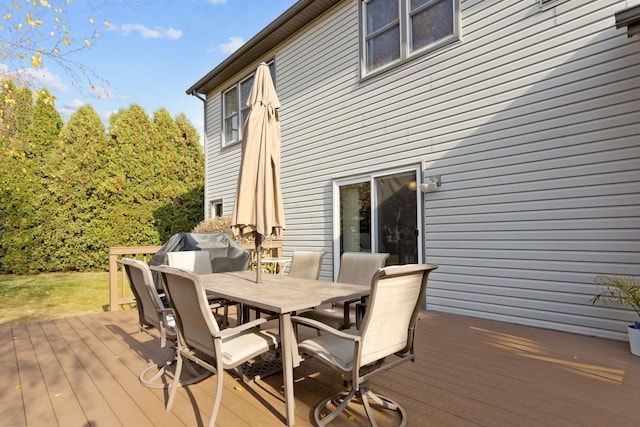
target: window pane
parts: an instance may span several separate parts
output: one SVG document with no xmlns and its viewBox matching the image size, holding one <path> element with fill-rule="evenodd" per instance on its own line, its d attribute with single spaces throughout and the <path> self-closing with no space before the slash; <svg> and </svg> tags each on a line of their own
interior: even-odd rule
<svg viewBox="0 0 640 427">
<path fill-rule="evenodd" d="M 234 88 L 224 93 L 224 115 L 225 113 L 224 126 L 225 142 L 237 141 L 239 137 L 238 130 L 238 102 L 237 89 Z"/>
<path fill-rule="evenodd" d="M 398 0 L 373 0 L 366 4 L 366 32 L 368 36 L 384 27 L 386 25 L 399 20 L 399 4 Z"/>
<path fill-rule="evenodd" d="M 248 106 L 244 106 L 241 110 L 240 118 L 240 122 L 243 127 L 249 113 L 250 109 L 250 107 Z"/>
<path fill-rule="evenodd" d="M 243 109 L 246 107 L 246 104 L 250 94 L 253 83 L 254 78 L 252 77 L 251 77 L 240 83 L 241 98 L 240 99 L 240 108 Z"/>
<path fill-rule="evenodd" d="M 390 63 L 400 58 L 400 32 L 399 27 L 395 27 L 367 41 L 367 70 L 370 71 Z"/>
<path fill-rule="evenodd" d="M 238 104 L 237 89 L 233 88 L 225 93 L 224 97 L 225 103 L 224 107 L 226 116 L 230 116 L 238 112 Z"/>
<path fill-rule="evenodd" d="M 270 74 L 275 88 L 277 90 L 276 76 L 275 73 L 275 62 L 271 62 L 269 65 Z"/>
<path fill-rule="evenodd" d="M 377 204 L 376 208 L 377 216 L 377 245 L 376 252 L 390 253 L 387 265 L 418 263 L 417 218 L 416 175 L 416 171 L 410 171 L 397 174 L 375 178 L 375 187 Z"/>
<path fill-rule="evenodd" d="M 230 142 L 235 141 L 239 139 L 238 124 L 238 116 L 239 115 L 235 114 L 231 116 L 226 118 L 225 119 L 225 142 Z"/>
<path fill-rule="evenodd" d="M 340 186 L 340 246 L 341 254 L 348 251 L 357 252 L 371 252 L 371 203 L 370 182 L 363 182 L 361 183 Z"/>
<path fill-rule="evenodd" d="M 413 11 L 419 7 L 424 5 L 428 3 L 433 0 L 411 0 L 410 7 L 412 8 L 409 10 Z"/>
<path fill-rule="evenodd" d="M 412 16 L 411 21 L 411 37 L 412 41 L 411 50 L 414 51 L 431 44 L 437 41 L 453 34 L 453 0 L 441 0 Z M 414 3 L 425 3 L 420 1 L 416 0 L 412 2 L 412 8 Z"/>
</svg>

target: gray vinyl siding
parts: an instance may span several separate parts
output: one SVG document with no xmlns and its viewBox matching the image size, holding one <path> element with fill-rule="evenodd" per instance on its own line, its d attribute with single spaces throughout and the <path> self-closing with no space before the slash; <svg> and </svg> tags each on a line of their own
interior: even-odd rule
<svg viewBox="0 0 640 427">
<path fill-rule="evenodd" d="M 629 6 L 625 0 L 560 1 L 541 11 L 539 0 L 461 1 L 461 40 L 436 51 L 416 58 L 379 75 L 360 80 L 357 0 L 345 0 L 263 57 L 275 57 L 278 94 L 282 104 L 282 179 L 287 224 L 283 244 L 286 253 L 298 249 L 332 249 L 332 182 L 336 179 L 421 163 L 424 176 L 442 175 L 440 191 L 425 194 L 423 208 L 425 261 L 441 264 L 430 277 L 427 300 L 429 309 L 625 340 L 625 325 L 635 317 L 630 311 L 589 304 L 595 274 L 618 272 L 640 275 L 640 40 L 614 28 L 614 13 Z M 240 144 L 221 149 L 221 87 L 207 96 L 207 199 L 223 198 L 225 213 L 231 214 L 241 150 Z M 332 278 L 331 253 L 324 260 L 322 278 Z"/>
</svg>

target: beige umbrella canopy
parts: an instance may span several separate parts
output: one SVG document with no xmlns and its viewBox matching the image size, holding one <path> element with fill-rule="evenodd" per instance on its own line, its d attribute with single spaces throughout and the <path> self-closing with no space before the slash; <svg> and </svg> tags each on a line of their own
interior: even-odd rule
<svg viewBox="0 0 640 427">
<path fill-rule="evenodd" d="M 285 226 L 285 222 L 280 181 L 280 149 L 281 139 L 278 109 L 280 105 L 273 83 L 268 66 L 264 62 L 257 67 L 252 88 L 247 103 L 250 109 L 243 128 L 243 142 L 242 157 L 235 202 L 231 220 L 233 232 L 237 235 L 244 236 L 251 234 L 255 235 L 256 251 L 258 259 L 257 270 L 257 282 L 260 282 L 262 242 L 264 236 L 274 235 L 279 238 Z"/>
</svg>

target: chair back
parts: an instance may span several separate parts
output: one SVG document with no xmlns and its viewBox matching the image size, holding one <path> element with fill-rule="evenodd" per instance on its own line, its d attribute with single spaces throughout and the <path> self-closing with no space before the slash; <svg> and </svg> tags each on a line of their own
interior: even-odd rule
<svg viewBox="0 0 640 427">
<path fill-rule="evenodd" d="M 437 268 L 435 264 L 406 264 L 408 265 L 392 266 L 381 269 L 374 275 L 372 282 L 372 288 L 367 309 L 361 330 L 362 341 L 360 355 L 360 367 L 392 354 L 413 351 L 413 340 L 416 320 L 423 300 L 424 300 L 429 272 Z"/>
<path fill-rule="evenodd" d="M 155 288 L 151 271 L 146 263 L 138 260 L 126 258 L 117 259 L 117 262 L 123 265 L 132 291 L 136 299 L 136 303 L 141 325 L 145 325 L 160 328 L 160 318 L 159 311 L 164 309 L 164 305 L 161 300 Z"/>
<path fill-rule="evenodd" d="M 213 273 L 212 262 L 209 252 L 205 250 L 199 251 L 185 251 L 167 252 L 168 264 L 170 266 L 201 274 L 208 274 Z"/>
<path fill-rule="evenodd" d="M 197 274 L 177 268 L 164 266 L 154 266 L 153 270 L 161 274 L 163 284 L 170 305 L 173 311 L 178 331 L 178 338 L 183 346 L 198 350 L 213 357 L 216 353 L 213 336 L 219 336 L 220 329 L 215 318 L 210 309 L 206 293 L 200 282 Z"/>
<path fill-rule="evenodd" d="M 345 252 L 341 255 L 341 262 L 337 282 L 356 284 L 370 287 L 372 278 L 378 269 L 384 267 L 386 259 L 390 256 L 386 253 Z"/>
<path fill-rule="evenodd" d="M 322 260 L 326 252 L 324 251 L 293 251 L 291 264 L 289 269 L 288 276 L 297 278 L 312 279 L 318 279 L 322 264 Z"/>
</svg>

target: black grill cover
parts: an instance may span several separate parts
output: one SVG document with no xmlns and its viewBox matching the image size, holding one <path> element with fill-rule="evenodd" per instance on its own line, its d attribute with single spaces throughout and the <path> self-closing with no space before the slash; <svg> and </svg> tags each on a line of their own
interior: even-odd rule
<svg viewBox="0 0 640 427">
<path fill-rule="evenodd" d="M 217 232 L 195 233 L 185 233 L 174 234 L 162 247 L 159 251 L 154 254 L 149 262 L 149 265 L 162 265 L 168 263 L 166 252 L 201 250 L 209 251 L 212 262 L 212 268 L 214 273 L 223 272 L 248 270 L 250 262 L 250 254 L 236 242 L 230 239 L 226 234 Z M 157 289 L 161 290 L 162 288 L 159 275 L 153 271 L 154 281 Z"/>
</svg>

